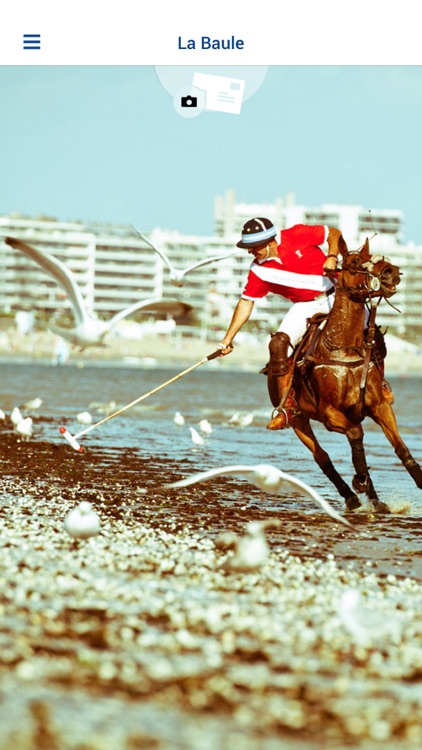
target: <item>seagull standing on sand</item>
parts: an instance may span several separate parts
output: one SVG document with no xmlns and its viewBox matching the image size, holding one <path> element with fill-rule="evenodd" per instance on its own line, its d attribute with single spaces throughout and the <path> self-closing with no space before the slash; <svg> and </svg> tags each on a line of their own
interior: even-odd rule
<svg viewBox="0 0 422 750">
<path fill-rule="evenodd" d="M 27 440 L 32 437 L 33 431 L 33 421 L 31 417 L 27 417 L 19 421 L 16 426 L 16 431 L 23 437 Z"/>
<path fill-rule="evenodd" d="M 239 417 L 239 424 L 241 427 L 245 427 L 250 425 L 251 424 L 252 424 L 254 418 L 254 414 L 251 412 Z"/>
<path fill-rule="evenodd" d="M 162 260 L 169 270 L 170 274 L 170 279 L 173 285 L 178 287 L 182 287 L 184 283 L 184 277 L 189 273 L 199 267 L 234 256 L 239 254 L 239 251 L 235 251 L 217 256 L 207 257 L 191 265 L 185 269 L 176 269 L 164 252 L 152 243 L 148 238 L 133 227 L 134 231 L 160 256 Z"/>
<path fill-rule="evenodd" d="M 344 525 L 351 527 L 350 523 L 346 520 L 323 498 L 311 487 L 299 479 L 283 472 L 272 465 L 262 464 L 254 466 L 240 465 L 231 465 L 222 467 L 193 475 L 177 482 L 165 485 L 168 488 L 180 488 L 208 480 L 216 476 L 233 474 L 245 475 L 249 481 L 263 491 L 270 494 L 279 495 L 282 489 L 289 490 L 295 489 L 302 494 L 308 497 L 321 506 L 324 511 L 333 518 Z"/>
<path fill-rule="evenodd" d="M 66 517 L 64 523 L 64 528 L 69 535 L 76 539 L 85 539 L 99 534 L 101 523 L 98 514 L 94 511 L 91 503 L 87 501 L 82 501 L 78 506 L 70 511 Z"/>
<path fill-rule="evenodd" d="M 23 409 L 26 411 L 31 411 L 39 409 L 42 404 L 43 404 L 43 400 L 41 398 L 37 397 L 28 401 L 23 405 Z"/>
<path fill-rule="evenodd" d="M 19 408 L 18 407 L 14 407 L 11 413 L 10 417 L 15 429 L 16 429 L 17 425 L 23 420 L 23 416 Z"/>
<path fill-rule="evenodd" d="M 265 534 L 265 530 L 269 528 L 280 528 L 282 525 L 281 521 L 275 519 L 271 519 L 266 521 L 255 521 L 249 522 L 246 526 L 246 535 L 241 537 L 234 535 L 232 540 L 229 539 L 229 544 L 225 543 L 224 536 L 216 539 L 216 546 L 220 548 L 229 547 L 235 550 L 233 556 L 228 557 L 222 567 L 226 570 L 236 572 L 251 572 L 257 570 L 268 557 L 270 550 Z"/>
<path fill-rule="evenodd" d="M 203 433 L 208 435 L 212 433 L 213 429 L 211 425 L 208 420 L 204 419 L 202 419 L 199 423 L 200 428 Z"/>
<path fill-rule="evenodd" d="M 92 423 L 92 418 L 91 414 L 87 411 L 86 411 L 79 413 L 77 416 L 77 420 L 80 424 L 89 425 Z"/>
<path fill-rule="evenodd" d="M 229 420 L 228 419 L 229 424 L 239 424 L 240 414 L 239 412 L 235 412 Z"/>
<path fill-rule="evenodd" d="M 102 346 L 104 338 L 115 325 L 123 319 L 137 311 L 165 313 L 177 317 L 184 314 L 193 308 L 189 304 L 174 300 L 151 299 L 138 302 L 120 311 L 107 321 L 97 320 L 87 310 L 81 292 L 74 275 L 61 261 L 49 254 L 37 249 L 18 239 L 6 236 L 5 243 L 18 250 L 35 262 L 63 288 L 71 304 L 76 325 L 72 328 L 65 328 L 53 325 L 49 326 L 50 330 L 75 345 L 85 348 L 89 346 Z"/>
<path fill-rule="evenodd" d="M 204 439 L 197 431 L 194 427 L 189 427 L 189 431 L 190 430 L 193 443 L 197 446 L 200 447 L 204 445 Z"/>
<path fill-rule="evenodd" d="M 174 423 L 178 426 L 183 426 L 185 423 L 185 419 L 181 413 L 177 411 L 174 416 Z"/>
</svg>

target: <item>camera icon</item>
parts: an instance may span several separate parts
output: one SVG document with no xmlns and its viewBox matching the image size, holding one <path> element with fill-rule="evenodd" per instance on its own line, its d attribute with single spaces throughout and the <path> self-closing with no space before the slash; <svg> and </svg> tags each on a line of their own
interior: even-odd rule
<svg viewBox="0 0 422 750">
<path fill-rule="evenodd" d="M 186 107 L 195 108 L 198 106 L 197 97 L 189 95 L 185 96 L 181 96 L 181 107 Z"/>
<path fill-rule="evenodd" d="M 182 117 L 188 119 L 196 118 L 198 116 L 204 111 L 206 102 L 205 91 L 202 90 L 188 83 L 188 84 L 182 87 L 175 92 L 173 99 L 174 108 L 177 114 Z"/>
</svg>

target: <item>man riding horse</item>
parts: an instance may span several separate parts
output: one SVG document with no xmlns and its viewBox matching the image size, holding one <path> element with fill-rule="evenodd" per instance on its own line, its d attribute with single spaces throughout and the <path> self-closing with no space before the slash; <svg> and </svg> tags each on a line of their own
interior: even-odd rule
<svg viewBox="0 0 422 750">
<path fill-rule="evenodd" d="M 277 430 L 290 426 L 294 419 L 296 403 L 292 395 L 286 398 L 286 391 L 291 389 L 293 363 L 291 354 L 305 332 L 308 320 L 317 313 L 329 313 L 333 306 L 335 288 L 328 275 L 336 269 L 338 253 L 345 245 L 341 230 L 319 224 L 314 226 L 299 224 L 280 232 L 280 244 L 276 243 L 277 231 L 269 219 L 260 217 L 247 221 L 242 228 L 241 240 L 237 243 L 237 247 L 244 248 L 254 257 L 243 293 L 237 304 L 227 331 L 219 346 L 223 357 L 233 351 L 233 339 L 250 317 L 255 302 L 271 292 L 290 300 L 293 304 L 282 321 L 276 333 L 272 335 L 269 345 L 270 357 L 268 366 L 276 379 L 279 402 L 284 406 L 269 422 L 266 429 Z M 383 376 L 385 349 L 380 332 L 375 343 L 378 350 L 377 362 Z M 390 384 L 383 377 L 382 386 L 384 398 L 391 404 L 394 400 Z M 319 246 L 325 242 L 329 243 L 327 256 Z"/>
</svg>

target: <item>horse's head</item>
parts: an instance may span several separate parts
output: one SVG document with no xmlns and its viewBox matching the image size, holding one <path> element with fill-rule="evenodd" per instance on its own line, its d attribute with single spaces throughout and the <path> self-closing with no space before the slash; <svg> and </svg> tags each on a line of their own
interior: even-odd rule
<svg viewBox="0 0 422 750">
<path fill-rule="evenodd" d="M 361 299 L 371 297 L 382 296 L 388 298 L 395 294 L 397 290 L 397 286 L 400 282 L 400 275 L 399 268 L 393 264 L 389 259 L 379 253 L 371 255 L 368 238 L 360 251 L 343 253 L 343 261 L 337 289 L 342 289 L 347 292 L 349 296 Z"/>
</svg>

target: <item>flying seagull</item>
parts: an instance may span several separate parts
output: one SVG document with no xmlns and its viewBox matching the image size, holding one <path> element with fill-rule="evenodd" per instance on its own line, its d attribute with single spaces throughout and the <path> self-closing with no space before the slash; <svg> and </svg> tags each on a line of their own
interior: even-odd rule
<svg viewBox="0 0 422 750">
<path fill-rule="evenodd" d="M 334 508 L 311 487 L 299 479 L 283 472 L 272 465 L 260 464 L 255 466 L 241 465 L 231 465 L 222 467 L 193 475 L 177 482 L 165 485 L 168 488 L 174 488 L 185 487 L 200 482 L 206 481 L 216 476 L 233 474 L 246 475 L 249 481 L 266 493 L 277 495 L 283 490 L 297 489 L 302 494 L 308 497 L 320 505 L 325 512 L 337 521 L 347 526 L 352 526 Z"/>
<path fill-rule="evenodd" d="M 229 253 L 205 258 L 195 263 L 184 269 L 176 269 L 169 259 L 163 251 L 152 243 L 148 238 L 133 227 L 134 231 L 160 256 L 164 263 L 168 267 L 170 274 L 170 279 L 173 285 L 178 287 L 182 287 L 184 283 L 184 277 L 189 273 L 197 268 L 210 263 L 228 258 L 239 254 L 239 251 L 233 251 Z"/>
<path fill-rule="evenodd" d="M 137 302 L 130 306 L 120 311 L 107 321 L 97 320 L 87 311 L 81 292 L 74 275 L 61 261 L 49 254 L 37 249 L 18 239 L 6 236 L 5 243 L 20 251 L 35 262 L 55 280 L 57 284 L 63 288 L 72 306 L 72 310 L 76 325 L 72 328 L 66 328 L 53 325 L 49 326 L 50 330 L 72 343 L 83 348 L 90 346 L 102 346 L 106 335 L 119 321 L 137 311 L 165 313 L 178 318 L 193 308 L 189 305 L 175 300 L 149 299 Z"/>
</svg>

